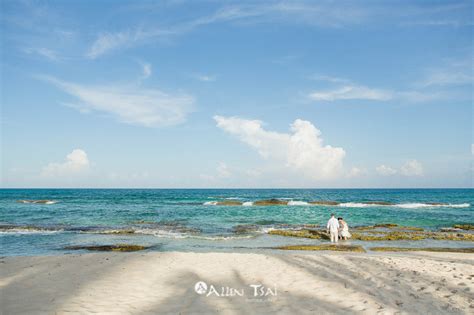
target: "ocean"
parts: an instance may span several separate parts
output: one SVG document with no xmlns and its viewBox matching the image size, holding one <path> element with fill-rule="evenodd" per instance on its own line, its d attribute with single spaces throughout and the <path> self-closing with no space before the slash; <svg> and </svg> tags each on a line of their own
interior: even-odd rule
<svg viewBox="0 0 474 315">
<path fill-rule="evenodd" d="M 78 245 L 133 244 L 152 246 L 149 250 L 166 251 L 252 251 L 267 250 L 280 245 L 316 243 L 320 240 L 292 238 L 266 234 L 271 229 L 296 228 L 307 224 L 325 226 L 331 212 L 343 218 L 352 227 L 388 223 L 434 230 L 459 224 L 474 224 L 474 190 L 470 189 L 0 189 L 0 256 L 29 255 L 56 255 L 77 252 L 63 248 Z M 472 242 L 424 240 L 416 242 L 416 246 L 447 246 L 472 246 Z M 260 200 L 278 199 L 281 205 L 259 205 Z M 394 245 L 415 246 L 409 240 L 389 243 Z M 336 204 L 310 204 L 315 201 L 331 201 Z M 371 245 L 386 245 L 382 241 Z M 347 241 L 355 245 L 361 241 Z"/>
</svg>

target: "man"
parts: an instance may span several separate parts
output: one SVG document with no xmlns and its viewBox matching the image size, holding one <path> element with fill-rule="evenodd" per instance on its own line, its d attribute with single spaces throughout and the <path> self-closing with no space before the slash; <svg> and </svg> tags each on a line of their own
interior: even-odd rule
<svg viewBox="0 0 474 315">
<path fill-rule="evenodd" d="M 339 227 L 340 227 L 337 219 L 336 219 L 334 214 L 331 214 L 331 218 L 328 220 L 327 227 L 327 232 L 330 233 L 330 237 L 331 243 L 337 243 L 338 241 L 338 235 Z"/>
</svg>

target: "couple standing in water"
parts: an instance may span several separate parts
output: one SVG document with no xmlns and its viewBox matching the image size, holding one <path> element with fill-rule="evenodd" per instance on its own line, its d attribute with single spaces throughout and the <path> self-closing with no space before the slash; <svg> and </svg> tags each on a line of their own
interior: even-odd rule
<svg viewBox="0 0 474 315">
<path fill-rule="evenodd" d="M 330 235 L 331 244 L 332 243 L 337 243 L 339 237 L 342 239 L 346 240 L 351 237 L 351 233 L 350 235 L 349 230 L 348 224 L 344 221 L 342 217 L 340 217 L 336 219 L 334 214 L 331 214 L 331 218 L 329 220 L 327 224 L 327 231 Z"/>
</svg>

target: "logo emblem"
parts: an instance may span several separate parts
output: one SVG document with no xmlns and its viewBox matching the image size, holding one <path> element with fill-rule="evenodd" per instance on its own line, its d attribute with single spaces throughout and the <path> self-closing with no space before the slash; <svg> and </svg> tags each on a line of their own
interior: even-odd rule
<svg viewBox="0 0 474 315">
<path fill-rule="evenodd" d="M 207 284 L 204 282 L 200 281 L 196 283 L 194 288 L 196 293 L 201 295 L 207 292 Z"/>
</svg>

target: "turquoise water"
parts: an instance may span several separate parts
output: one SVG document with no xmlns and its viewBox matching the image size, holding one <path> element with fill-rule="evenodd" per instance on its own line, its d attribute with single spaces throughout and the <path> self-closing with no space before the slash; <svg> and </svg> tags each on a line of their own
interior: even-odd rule
<svg viewBox="0 0 474 315">
<path fill-rule="evenodd" d="M 474 190 L 470 189 L 315 189 L 297 189 L 293 190 L 275 189 L 264 190 L 246 189 L 205 190 L 149 189 L 1 189 L 0 196 L 1 255 L 61 254 L 67 251 L 61 249 L 66 246 L 77 245 L 127 243 L 152 245 L 154 250 L 241 250 L 270 247 L 282 244 L 295 244 L 308 242 L 310 240 L 290 239 L 264 234 L 271 228 L 295 227 L 304 224 L 325 224 L 331 211 L 342 217 L 353 227 L 381 223 L 394 223 L 402 225 L 436 229 L 462 223 L 474 223 Z M 288 205 L 268 206 L 256 206 L 253 202 L 268 199 L 278 199 L 288 201 Z M 335 206 L 310 205 L 306 202 L 319 200 L 340 202 Z M 215 202 L 237 201 L 244 204 L 235 206 L 215 205 Z M 17 202 L 20 200 L 50 200 L 49 204 Z M 384 201 L 391 205 L 372 205 L 367 203 L 373 201 Z M 124 230 L 136 232 L 133 234 L 113 234 Z"/>
</svg>

